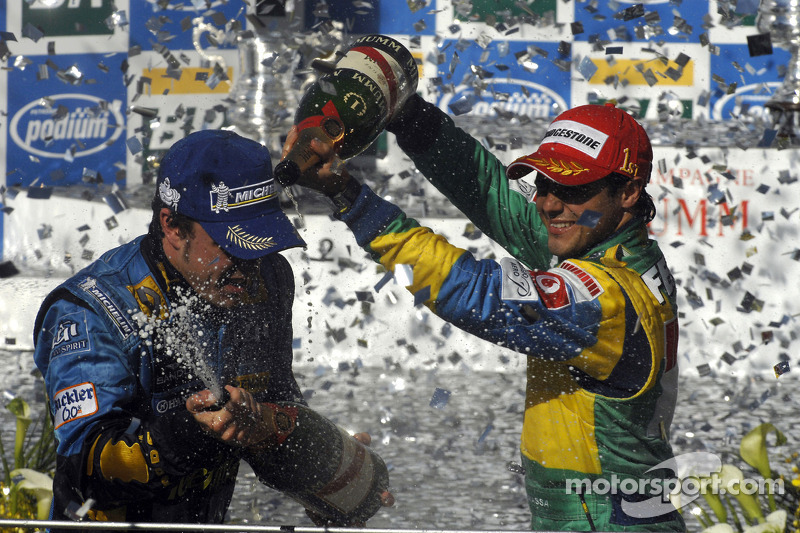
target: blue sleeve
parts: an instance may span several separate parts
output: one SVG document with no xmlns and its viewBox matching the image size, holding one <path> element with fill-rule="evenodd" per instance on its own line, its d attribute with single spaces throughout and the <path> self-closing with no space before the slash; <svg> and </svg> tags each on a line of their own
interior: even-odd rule
<svg viewBox="0 0 800 533">
<path fill-rule="evenodd" d="M 529 288 L 529 301 L 521 302 L 503 299 L 504 272 L 500 264 L 492 260 L 477 260 L 471 253 L 452 245 L 443 237 L 408 217 L 396 206 L 380 198 L 365 186 L 349 212 L 341 217 L 353 232 L 358 243 L 377 261 L 393 272 L 397 265 L 412 265 L 414 280 L 409 289 L 414 294 L 424 290 L 428 297 L 424 303 L 436 314 L 471 334 L 522 353 L 564 360 L 576 356 L 581 349 L 597 341 L 591 329 L 596 329 L 601 311 L 597 301 L 582 302 L 554 311 L 544 305 L 534 285 Z M 514 261 L 520 271 L 529 272 L 522 265 Z M 562 291 L 571 291 L 569 284 L 565 282 Z"/>
<path fill-rule="evenodd" d="M 169 476 L 182 476 L 217 459 L 227 448 L 205 434 L 187 410 L 177 409 L 164 416 L 153 416 L 143 405 L 144 399 L 138 379 L 139 350 L 124 351 L 119 333 L 86 305 L 67 295 L 66 299 L 49 300 L 36 335 L 34 358 L 44 377 L 57 444 L 57 462 L 54 486 L 54 504 L 56 509 L 63 509 L 71 502 L 83 503 L 88 497 L 96 500 L 102 509 L 154 497 Z"/>
<path fill-rule="evenodd" d="M 69 455 L 79 453 L 93 424 L 100 419 L 125 415 L 125 406 L 130 405 L 138 391 L 138 383 L 136 373 L 128 356 L 121 348 L 115 335 L 92 309 L 75 302 L 62 299 L 56 301 L 47 309 L 37 337 L 34 356 L 36 364 L 42 372 L 45 381 L 58 444 L 58 454 Z"/>
<path fill-rule="evenodd" d="M 504 298 L 503 282 L 508 276 L 498 262 L 491 260 L 478 260 L 468 253 L 464 253 L 450 270 L 439 291 L 435 306 L 436 314 L 468 332 L 493 343 L 527 355 L 555 360 L 568 360 L 578 355 L 583 349 L 596 343 L 596 329 L 602 312 L 596 302 L 575 302 L 571 305 L 557 310 L 547 309 L 534 288 L 528 301 L 516 301 Z"/>
</svg>

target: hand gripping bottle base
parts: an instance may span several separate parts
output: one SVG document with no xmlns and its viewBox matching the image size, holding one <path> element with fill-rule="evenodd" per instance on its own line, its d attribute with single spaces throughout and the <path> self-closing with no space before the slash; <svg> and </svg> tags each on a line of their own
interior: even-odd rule
<svg viewBox="0 0 800 533">
<path fill-rule="evenodd" d="M 341 527 L 366 522 L 382 507 L 381 494 L 388 489 L 389 482 L 388 471 L 382 459 L 368 447 L 362 444 L 331 421 L 305 406 L 290 402 L 278 402 L 267 406 L 272 408 L 278 433 L 277 444 L 247 460 L 262 482 L 292 497 L 308 509 Z"/>
<path fill-rule="evenodd" d="M 298 180 L 302 172 L 316 164 L 318 160 L 308 156 L 308 144 L 313 137 L 332 142 L 339 157 L 346 160 L 360 153 L 372 143 L 401 108 L 410 95 L 416 93 L 418 81 L 418 67 L 410 51 L 395 39 L 382 35 L 367 35 L 357 39 L 336 63 L 332 71 L 325 74 L 312 84 L 301 99 L 294 120 L 300 136 L 292 151 L 275 167 L 275 178 L 284 187 L 290 186 Z M 324 128 L 309 132 L 304 138 L 304 130 L 311 128 L 320 128 L 327 116 L 337 118 L 343 129 L 342 135 L 336 138 L 326 133 Z"/>
<path fill-rule="evenodd" d="M 314 138 L 333 144 L 340 142 L 344 135 L 344 126 L 341 120 L 336 116 L 311 117 L 318 120 L 308 121 L 298 134 L 298 139 L 294 147 L 283 161 L 276 166 L 275 175 L 279 183 L 285 187 L 295 183 L 303 172 L 319 162 L 319 156 L 311 149 L 310 144 Z"/>
</svg>

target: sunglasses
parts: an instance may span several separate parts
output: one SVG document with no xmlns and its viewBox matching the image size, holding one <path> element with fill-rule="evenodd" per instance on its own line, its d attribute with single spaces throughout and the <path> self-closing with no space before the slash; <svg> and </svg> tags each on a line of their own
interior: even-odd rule
<svg viewBox="0 0 800 533">
<path fill-rule="evenodd" d="M 610 185 L 611 180 L 607 177 L 583 185 L 567 186 L 557 183 L 538 172 L 534 182 L 537 196 L 544 197 L 551 194 L 563 202 L 574 204 L 580 204 L 585 202 L 597 195 Z"/>
</svg>

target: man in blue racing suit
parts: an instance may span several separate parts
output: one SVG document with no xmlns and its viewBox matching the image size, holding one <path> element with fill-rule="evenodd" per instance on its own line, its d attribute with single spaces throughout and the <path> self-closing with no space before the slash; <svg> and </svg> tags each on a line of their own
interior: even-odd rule
<svg viewBox="0 0 800 533">
<path fill-rule="evenodd" d="M 292 371 L 292 308 L 294 288 L 292 269 L 280 250 L 305 245 L 278 204 L 269 151 L 258 143 L 226 131 L 196 131 L 173 145 L 161 161 L 149 233 L 110 251 L 56 288 L 44 301 L 35 324 L 35 361 L 44 376 L 58 444 L 52 517 L 58 521 L 69 517 L 93 520 L 221 523 L 231 500 L 240 460 L 248 460 L 275 439 L 275 428 L 266 423 L 263 413 L 275 400 L 305 403 Z"/>
</svg>

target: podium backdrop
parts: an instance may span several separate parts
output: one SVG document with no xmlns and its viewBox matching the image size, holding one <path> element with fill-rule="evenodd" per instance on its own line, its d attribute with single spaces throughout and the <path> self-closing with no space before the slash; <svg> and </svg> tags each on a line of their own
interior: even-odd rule
<svg viewBox="0 0 800 533">
<path fill-rule="evenodd" d="M 736 120 L 739 115 L 757 114 L 787 65 L 789 53 L 778 47 L 751 57 L 747 39 L 760 33 L 754 26 L 757 0 L 738 0 L 736 12 L 724 0 L 565 0 L 410 0 L 404 1 L 350 0 L 185 0 L 0 0 L 0 112 L 0 130 L 5 148 L 0 156 L 0 178 L 7 185 L 62 185 L 102 181 L 123 186 L 140 183 L 161 151 L 190 130 L 226 126 L 227 94 L 239 75 L 235 38 L 239 30 L 253 28 L 254 3 L 259 5 L 261 25 L 286 35 L 279 52 L 297 53 L 296 70 L 306 67 L 313 53 L 330 47 L 314 46 L 333 30 L 345 40 L 352 34 L 376 32 L 393 35 L 407 43 L 421 64 L 420 92 L 452 113 L 484 117 L 500 126 L 510 117 L 550 117 L 567 107 L 614 97 L 649 121 L 665 118 Z M 540 137 L 537 131 L 521 141 L 532 149 Z M 214 60 L 204 59 L 195 48 L 195 39 Z M 219 33 L 205 32 L 192 39 L 198 28 L 213 28 Z M 131 111 L 131 105 L 149 109 L 147 115 Z M 300 94 L 289 94 L 289 110 Z M 281 73 L 291 85 L 293 71 Z"/>
</svg>

